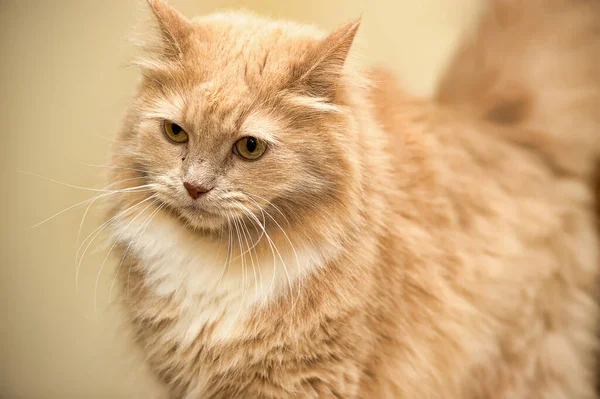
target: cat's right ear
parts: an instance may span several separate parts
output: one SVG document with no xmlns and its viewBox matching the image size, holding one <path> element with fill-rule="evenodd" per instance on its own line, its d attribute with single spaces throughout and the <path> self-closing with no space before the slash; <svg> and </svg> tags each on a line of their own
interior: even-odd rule
<svg viewBox="0 0 600 399">
<path fill-rule="evenodd" d="M 295 84 L 310 95 L 329 100 L 334 98 L 338 82 L 355 37 L 361 22 L 361 17 L 337 29 L 330 34 L 313 47 L 308 50 L 302 63 L 294 69 L 294 74 Z"/>
<path fill-rule="evenodd" d="M 146 0 L 153 14 L 158 30 L 154 45 L 162 54 L 165 58 L 174 58 L 179 57 L 185 52 L 189 45 L 193 31 L 192 23 L 184 16 L 168 4 L 163 0 Z"/>
</svg>

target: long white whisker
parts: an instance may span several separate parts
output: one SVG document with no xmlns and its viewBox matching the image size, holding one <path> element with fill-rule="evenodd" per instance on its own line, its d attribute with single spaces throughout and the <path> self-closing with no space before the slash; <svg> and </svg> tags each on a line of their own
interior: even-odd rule
<svg viewBox="0 0 600 399">
<path fill-rule="evenodd" d="M 166 207 L 167 205 L 166 203 L 162 203 L 151 217 L 141 234 L 142 234 L 146 231 L 145 230 L 149 225 L 158 212 Z M 130 280 L 132 265 L 132 261 L 130 261 L 130 266 L 128 271 L 127 284 L 127 294 L 129 297 L 130 291 Z M 137 242 L 134 246 L 134 252 L 137 248 Z M 185 227 L 182 224 L 181 228 Z"/>
<path fill-rule="evenodd" d="M 281 230 L 292 249 L 294 253 L 296 261 L 296 266 L 298 270 L 300 266 L 298 257 L 297 253 L 293 244 L 286 233 L 281 227 L 277 221 L 265 210 L 261 209 L 277 226 Z M 290 294 L 291 296 L 293 293 L 293 288 L 290 276 L 288 271 L 287 266 L 283 260 L 276 245 L 274 244 L 276 250 L 281 260 L 287 280 Z M 299 289 L 296 298 L 292 298 L 292 304 L 288 313 L 292 312 L 298 299 L 300 290 Z M 260 208 L 259 204 L 254 200 L 250 199 L 252 201 Z M 270 237 L 267 238 L 270 240 Z"/>
<path fill-rule="evenodd" d="M 290 245 L 295 255 L 297 265 L 295 266 L 300 267 L 300 264 L 298 256 L 294 246 L 289 237 L 285 231 L 272 215 L 271 215 L 265 210 L 264 209 L 264 214 L 266 214 L 276 225 L 281 231 Z M 261 208 L 260 207 L 258 203 L 250 198 L 249 199 Z"/>
<path fill-rule="evenodd" d="M 242 299 L 238 310 L 234 318 L 228 328 L 229 331 L 233 326 L 239 317 L 243 309 L 246 298 L 247 288 L 246 280 L 246 276 L 245 257 L 241 257 L 242 277 Z M 243 253 L 243 245 L 238 227 L 238 222 L 234 217 L 233 221 L 237 236 L 238 240 L 238 244 L 240 249 L 240 253 Z"/>
<path fill-rule="evenodd" d="M 254 261 L 254 260 L 251 252 L 249 248 L 248 252 L 250 257 L 254 278 L 255 296 L 255 300 L 259 298 L 258 291 L 258 283 L 256 267 Z M 242 229 L 242 233 L 247 247 L 250 248 L 249 240 L 248 239 L 248 235 L 251 235 L 250 234 L 245 223 L 241 224 Z M 251 238 L 250 236 L 250 241 L 252 241 Z"/>
<path fill-rule="evenodd" d="M 245 256 L 241 256 L 242 277 L 243 297 L 244 298 L 245 298 L 246 288 L 247 283 L 246 282 L 246 271 Z M 233 219 L 234 224 L 237 238 L 238 244 L 240 250 L 240 254 L 244 252 L 243 247 L 243 240 L 242 242 L 240 231 L 241 229 L 238 224 L 238 220 L 237 219 Z"/>
<path fill-rule="evenodd" d="M 155 199 L 145 207 L 132 218 L 128 223 L 123 230 L 114 241 L 105 257 L 104 258 L 97 276 L 94 288 L 94 306 L 95 314 L 97 311 L 97 290 L 99 282 L 100 277 L 106 262 L 112 251 L 121 238 L 125 232 L 134 221 L 149 208 L 159 200 Z"/>
<path fill-rule="evenodd" d="M 101 198 L 101 196 L 97 194 L 88 205 L 85 210 L 79 225 L 78 231 L 76 239 L 76 243 L 79 243 L 79 241 L 85 220 L 89 211 L 94 203 L 97 199 Z M 141 192 L 136 190 L 132 190 L 142 187 L 153 187 L 154 185 L 149 184 L 133 187 L 127 188 L 128 192 Z M 105 187 L 105 188 L 128 181 L 138 179 L 136 178 L 130 178 L 132 179 L 127 179 L 117 182 L 111 184 Z M 140 191 L 142 192 L 149 191 L 153 189 L 149 188 Z M 77 257 L 76 260 L 77 263 Z"/>
<path fill-rule="evenodd" d="M 219 287 L 223 279 L 231 261 L 232 250 L 231 243 L 232 238 L 231 225 L 230 219 L 231 215 L 229 214 L 227 218 L 227 222 L 228 238 L 227 244 L 228 244 L 226 256 L 222 272 L 217 284 L 217 287 Z"/>
<path fill-rule="evenodd" d="M 137 171 L 148 174 L 153 175 L 159 175 L 158 173 L 147 171 L 147 170 L 132 168 L 123 167 L 114 165 L 104 165 L 94 164 L 82 163 L 83 165 L 91 167 L 102 168 L 116 169 L 123 170 Z"/>
<path fill-rule="evenodd" d="M 144 200 L 120 212 L 105 222 L 100 226 L 95 229 L 82 241 L 77 250 L 75 260 L 76 258 L 76 263 L 79 256 L 81 249 L 85 244 L 92 234 L 93 234 L 99 229 L 108 224 L 112 221 L 114 220 L 128 210 L 134 208 L 134 207 L 148 199 L 156 197 L 153 195 Z M 82 224 L 80 221 L 80 226 L 81 228 Z M 78 231 L 78 237 L 80 232 L 81 231 Z"/>
<path fill-rule="evenodd" d="M 50 178 L 30 172 L 23 171 L 19 171 L 20 173 L 24 173 L 24 174 L 42 179 L 51 182 L 62 185 L 67 187 L 79 189 L 87 191 L 100 192 L 112 192 L 112 190 L 105 190 L 99 189 L 80 186 L 62 182 L 55 179 Z"/>
<path fill-rule="evenodd" d="M 104 194 L 100 194 L 91 198 L 81 201 L 66 208 L 43 220 L 37 223 L 30 227 L 31 229 L 36 228 L 51 220 L 72 209 L 76 208 L 89 202 L 93 202 L 95 199 L 111 195 L 116 193 L 108 193 Z"/>
<path fill-rule="evenodd" d="M 275 251 L 279 259 L 284 267 L 284 272 L 287 278 L 288 284 L 290 291 L 291 295 L 292 289 L 291 280 L 286 267 L 285 262 L 280 252 L 266 231 L 265 227 L 261 225 L 262 230 L 265 232 L 265 237 L 266 237 L 270 247 L 273 254 L 274 275 L 271 284 L 271 289 L 272 291 L 276 275 L 276 264 Z M 245 209 L 249 216 L 253 217 L 257 222 L 258 220 L 256 217 L 247 207 L 242 204 L 239 205 Z M 263 210 L 259 207 L 261 211 Z M 292 303 L 293 308 L 294 303 Z"/>
<path fill-rule="evenodd" d="M 233 260 L 239 259 L 242 256 L 250 252 L 258 246 L 264 235 L 263 229 L 259 231 L 260 234 L 256 241 L 252 243 L 254 244 L 251 246 L 242 253 L 239 255 L 233 258 Z M 264 222 L 264 214 L 263 216 L 263 224 Z M 243 209 L 241 210 L 245 212 L 245 210 Z"/>
<path fill-rule="evenodd" d="M 244 193 L 246 195 L 250 197 L 254 197 L 266 202 L 266 204 L 270 206 L 274 209 L 283 217 L 286 222 L 286 223 L 290 224 L 289 220 L 283 212 L 274 204 L 270 201 L 256 194 Z M 258 206 L 258 202 L 254 201 L 253 202 Z"/>
<path fill-rule="evenodd" d="M 76 268 L 75 285 L 76 283 L 76 291 L 78 291 L 78 277 L 81 265 L 87 251 L 91 244 L 102 231 L 111 223 L 118 218 L 126 214 L 126 213 L 147 201 L 154 198 L 156 196 L 152 196 L 140 201 L 115 215 L 105 222 L 100 226 L 90 233 L 83 241 L 80 245 L 76 254 L 76 259 L 79 258 Z M 87 241 L 88 243 L 83 251 L 79 257 L 81 249 Z"/>
<path fill-rule="evenodd" d="M 94 197 L 81 201 L 66 208 L 43 220 L 37 223 L 30 227 L 31 230 L 38 227 L 57 217 L 70 210 L 78 207 L 84 205 L 89 202 L 93 203 L 97 199 L 109 196 L 116 194 L 129 192 L 133 192 L 150 191 L 148 190 L 141 190 L 137 191 L 127 190 L 128 191 L 120 190 L 115 190 L 111 191 L 104 191 L 104 194 L 100 193 Z"/>
<path fill-rule="evenodd" d="M 223 232 L 223 228 L 220 229 L 219 242 L 213 263 L 212 267 L 214 268 L 216 265 L 217 260 L 220 253 L 220 249 L 222 244 Z"/>
<path fill-rule="evenodd" d="M 255 257 L 256 257 L 260 288 L 260 292 L 262 293 L 264 292 L 263 285 L 262 274 L 260 266 L 260 259 L 258 255 L 256 248 L 261 238 L 264 237 L 265 233 L 262 229 L 265 220 L 263 215 L 263 225 L 260 224 L 255 215 L 251 214 L 248 215 L 247 209 L 242 208 L 242 211 L 249 216 L 248 219 L 251 223 L 254 228 L 260 235 L 257 241 L 245 252 L 249 252 L 252 260 L 252 255 L 251 251 L 254 250 Z M 247 228 L 245 229 L 248 233 L 248 237 L 250 237 L 250 241 L 252 236 Z M 275 262 L 275 255 L 272 249 L 273 258 Z M 257 228 L 257 225 L 262 228 L 261 229 Z M 253 264 L 253 270 L 254 268 L 254 262 Z"/>
<path fill-rule="evenodd" d="M 112 293 L 118 274 L 124 261 L 130 250 L 132 245 L 135 241 L 136 237 L 142 236 L 146 229 L 149 225 L 155 216 L 166 204 L 162 203 L 144 220 L 138 229 L 134 234 L 133 238 L 129 243 L 122 257 L 110 287 L 108 300 L 110 305 Z M 155 199 L 150 205 L 157 203 Z"/>
<path fill-rule="evenodd" d="M 263 212 L 263 224 L 261 224 L 257 217 L 251 211 L 241 204 L 242 208 L 242 211 L 248 215 L 250 219 L 254 221 L 257 226 L 261 228 L 261 236 L 267 234 L 264 225 L 265 218 Z M 277 272 L 276 264 L 277 260 L 273 246 L 270 237 L 267 241 L 270 248 L 272 254 L 273 266 L 273 275 L 269 289 L 269 292 L 272 292 L 274 288 L 274 285 Z M 259 209 L 262 214 L 262 210 L 259 206 Z"/>
<path fill-rule="evenodd" d="M 298 271 L 300 268 L 300 264 L 298 255 L 296 250 L 295 247 L 287 234 L 277 221 L 265 210 L 266 215 L 274 222 L 281 231 L 291 247 L 295 257 L 296 261 L 296 267 Z M 300 289 L 298 289 L 296 299 L 292 301 L 292 306 L 289 311 L 290 313 L 293 309 L 298 300 L 300 292 Z M 290 285 L 290 293 L 292 292 L 292 288 Z M 285 263 L 284 265 L 284 269 L 286 267 Z M 288 276 L 288 283 L 289 281 L 289 274 Z M 287 271 L 286 274 L 287 276 Z"/>
</svg>

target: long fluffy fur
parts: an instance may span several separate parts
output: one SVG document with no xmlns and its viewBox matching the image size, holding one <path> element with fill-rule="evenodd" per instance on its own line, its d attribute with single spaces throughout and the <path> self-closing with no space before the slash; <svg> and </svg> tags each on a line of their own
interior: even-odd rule
<svg viewBox="0 0 600 399">
<path fill-rule="evenodd" d="M 593 169 L 600 152 L 599 4 L 591 0 L 493 1 L 476 35 L 462 48 L 443 80 L 436 101 L 416 99 L 400 90 L 386 71 L 370 72 L 371 85 L 364 84 L 364 73 L 345 60 L 358 24 L 348 24 L 327 37 L 315 29 L 290 23 L 273 22 L 249 14 L 224 14 L 188 21 L 163 2 L 149 1 L 161 23 L 162 43 L 141 62 L 145 75 L 114 153 L 114 181 L 129 177 L 128 185 L 150 184 L 155 194 L 135 193 L 112 204 L 114 238 L 128 267 L 121 268 L 125 304 L 150 365 L 175 398 L 317 398 L 595 398 L 598 307 L 595 297 L 599 267 L 598 241 L 594 217 Z M 187 210 L 192 204 L 181 187 L 182 174 L 200 179 L 215 178 L 218 185 L 202 204 L 207 207 L 238 206 L 219 217 L 201 217 Z M 260 161 L 239 163 L 229 149 L 238 136 L 251 133 L 263 135 L 274 146 Z M 175 120 L 187 129 L 191 142 L 178 148 L 160 133 L 161 119 Z M 146 200 L 149 211 L 119 213 Z M 238 204 L 226 199 L 236 194 Z"/>
</svg>

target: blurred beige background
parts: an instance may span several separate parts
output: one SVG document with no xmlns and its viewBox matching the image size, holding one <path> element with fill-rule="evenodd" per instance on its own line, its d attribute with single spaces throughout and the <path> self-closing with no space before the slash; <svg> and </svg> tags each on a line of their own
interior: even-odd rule
<svg viewBox="0 0 600 399">
<path fill-rule="evenodd" d="M 85 164 L 104 164 L 109 146 L 136 84 L 137 70 L 124 67 L 136 50 L 125 40 L 138 21 L 148 16 L 145 3 L 133 0 L 0 0 L 0 113 L 1 117 L 0 272 L 0 398 L 148 398 L 160 395 L 132 348 L 117 307 L 109 302 L 110 285 L 117 260 L 111 257 L 102 268 L 107 248 L 93 243 L 81 266 L 78 290 L 75 285 L 75 256 L 78 246 L 76 239 L 84 208 L 71 209 L 38 227 L 30 227 L 71 205 L 93 196 L 94 192 L 65 186 L 23 173 L 30 172 L 77 186 L 102 188 L 101 169 Z M 407 87 L 420 94 L 430 93 L 439 74 L 461 34 L 473 20 L 481 4 L 478 0 L 172 0 L 173 4 L 188 16 L 241 6 L 277 18 L 291 18 L 330 29 L 363 13 L 363 23 L 359 33 L 359 50 L 365 62 L 386 65 L 396 71 Z M 85 223 L 81 240 L 101 223 L 100 212 L 93 212 Z"/>
</svg>

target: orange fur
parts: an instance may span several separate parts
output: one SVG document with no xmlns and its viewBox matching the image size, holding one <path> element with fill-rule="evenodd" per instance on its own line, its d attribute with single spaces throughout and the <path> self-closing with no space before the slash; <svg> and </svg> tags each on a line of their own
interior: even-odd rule
<svg viewBox="0 0 600 399">
<path fill-rule="evenodd" d="M 126 267 L 120 268 L 125 304 L 152 369 L 175 398 L 285 397 L 440 398 L 594 398 L 597 306 L 594 298 L 599 262 L 591 171 L 600 151 L 598 107 L 599 6 L 591 1 L 552 0 L 544 3 L 497 0 L 483 18 L 477 41 L 465 46 L 444 79 L 436 102 L 416 99 L 398 89 L 387 72 L 365 73 L 346 58 L 359 24 L 355 21 L 326 36 L 315 29 L 286 22 L 274 22 L 253 15 L 232 13 L 187 20 L 160 0 L 150 0 L 159 29 L 137 62 L 145 75 L 113 154 L 114 180 L 126 187 L 148 184 L 152 192 L 135 192 L 112 202 L 114 240 L 121 248 Z M 257 161 L 245 162 L 232 153 L 233 144 L 242 136 L 256 136 L 270 143 L 266 154 Z M 163 119 L 181 124 L 191 139 L 184 145 L 171 144 L 160 131 Z M 194 203 L 182 187 L 184 177 L 214 184 L 215 188 Z M 557 39 L 545 37 L 551 29 Z"/>
</svg>

